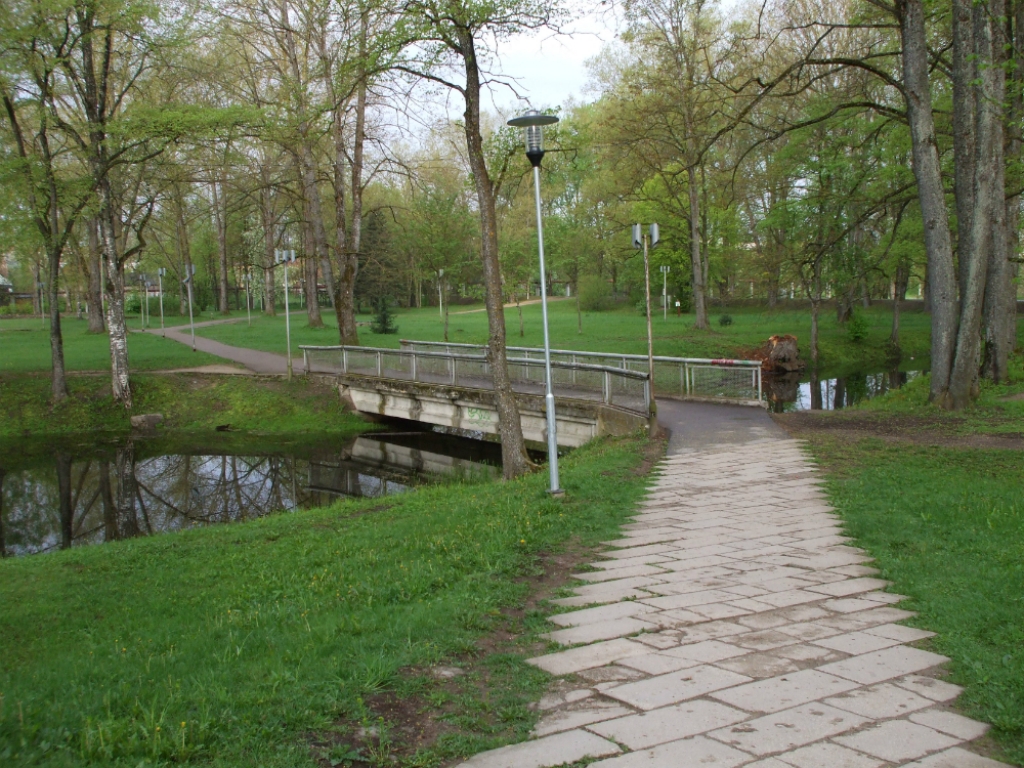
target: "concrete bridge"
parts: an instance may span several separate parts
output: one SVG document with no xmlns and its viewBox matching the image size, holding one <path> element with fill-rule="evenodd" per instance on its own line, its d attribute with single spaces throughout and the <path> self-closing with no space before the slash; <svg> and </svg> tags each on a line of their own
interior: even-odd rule
<svg viewBox="0 0 1024 768">
<path fill-rule="evenodd" d="M 498 434 L 496 401 L 490 368 L 484 346 L 403 341 L 401 350 L 352 346 L 302 347 L 304 373 L 331 379 L 350 408 L 365 414 L 391 417 L 488 434 Z M 625 434 L 648 426 L 652 396 L 646 356 L 552 350 L 552 386 L 556 399 L 557 441 L 560 446 L 577 447 L 598 436 Z M 656 357 L 655 378 L 658 396 L 761 405 L 760 367 L 757 362 Z M 508 349 L 509 371 L 517 397 L 525 439 L 540 444 L 546 444 L 543 350 L 514 347 Z"/>
</svg>

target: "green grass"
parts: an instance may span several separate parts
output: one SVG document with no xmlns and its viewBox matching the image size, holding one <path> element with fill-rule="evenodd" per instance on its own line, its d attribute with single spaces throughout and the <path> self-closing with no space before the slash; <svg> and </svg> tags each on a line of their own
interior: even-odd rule
<svg viewBox="0 0 1024 768">
<path fill-rule="evenodd" d="M 810 315 L 808 311 L 769 311 L 765 309 L 733 308 L 725 310 L 733 319 L 731 326 L 718 325 L 719 310 L 712 310 L 710 331 L 694 331 L 692 315 L 653 317 L 654 354 L 699 357 L 746 356 L 773 334 L 794 334 L 799 338 L 802 356 L 809 360 Z M 549 309 L 551 344 L 556 348 L 646 354 L 646 325 L 644 317 L 630 308 L 583 314 L 583 334 L 578 334 L 575 302 L 571 300 L 552 301 Z M 859 343 L 851 342 L 844 328 L 836 323 L 832 312 L 821 317 L 821 363 L 833 368 L 858 365 L 884 367 L 892 314 L 883 307 L 860 311 L 866 321 L 868 337 Z M 396 310 L 397 335 L 374 335 L 366 325 L 359 328 L 361 344 L 369 346 L 397 347 L 400 339 L 439 341 L 443 339 L 443 324 L 436 308 Z M 229 344 L 285 354 L 284 318 L 261 318 L 250 328 L 237 324 L 202 328 L 196 333 Z M 519 337 L 518 313 L 514 307 L 505 310 L 509 345 L 538 347 L 543 343 L 540 306 L 535 304 L 523 307 L 525 337 Z M 909 358 L 928 356 L 930 316 L 920 313 L 904 313 L 902 320 L 904 354 Z M 449 341 L 482 344 L 487 340 L 486 312 L 476 312 L 449 316 Z M 303 318 L 292 317 L 292 345 L 330 345 L 338 343 L 333 314 L 324 312 L 325 328 L 310 329 Z M 369 322 L 370 316 L 360 316 L 360 322 Z"/>
<path fill-rule="evenodd" d="M 197 374 L 141 374 L 132 377 L 134 413 L 162 413 L 165 417 L 160 432 L 192 433 L 211 432 L 221 424 L 250 434 L 353 433 L 366 430 L 367 424 L 354 415 L 344 412 L 334 390 L 299 379 L 288 382 L 282 379 L 258 379 L 246 376 L 205 376 Z M 129 415 L 110 398 L 110 382 L 106 376 L 69 376 L 70 399 L 55 407 L 49 405 L 49 379 L 41 375 L 0 376 L 0 438 L 93 433 L 124 433 L 130 429 Z"/>
<path fill-rule="evenodd" d="M 38 321 L 8 320 L 0 322 L 0 373 L 47 372 L 51 370 L 51 358 L 49 330 L 43 330 Z M 190 347 L 158 336 L 139 333 L 128 333 L 129 365 L 132 371 L 159 370 L 215 364 L 224 364 L 224 360 L 202 352 L 193 352 Z M 86 321 L 66 317 L 62 322 L 66 370 L 71 371 L 110 371 L 110 354 L 109 339 L 106 334 L 88 334 Z"/>
<path fill-rule="evenodd" d="M 931 406 L 928 402 L 930 379 L 928 375 L 920 376 L 899 389 L 888 392 L 885 396 L 864 401 L 844 414 L 837 414 L 834 418 L 875 419 L 880 421 L 890 418 L 907 418 L 916 420 L 950 434 L 969 435 L 1024 435 L 1024 372 L 1024 354 L 1018 353 L 1010 359 L 1009 382 L 996 385 L 982 379 L 980 395 L 970 408 L 957 412 L 943 412 Z"/>
<path fill-rule="evenodd" d="M 912 623 L 939 634 L 928 643 L 932 649 L 950 657 L 950 680 L 966 688 L 957 705 L 967 715 L 993 724 L 991 735 L 1005 760 L 1024 766 L 1024 493 L 1024 466 L 1020 451 L 970 450 L 893 445 L 870 439 L 847 444 L 821 436 L 810 441 L 813 453 L 828 470 L 829 495 L 858 543 L 876 558 L 883 577 L 893 581 L 893 591 L 910 596 L 901 606 L 919 612 Z"/>
<path fill-rule="evenodd" d="M 501 618 L 501 609 L 521 607 L 530 587 L 519 578 L 538 570 L 541 554 L 559 550 L 569 539 L 588 546 L 610 536 L 632 510 L 646 481 L 633 471 L 643 458 L 643 440 L 598 441 L 574 452 L 562 463 L 567 499 L 562 503 L 547 496 L 543 472 L 516 481 L 438 486 L 382 501 L 347 502 L 327 509 L 0 562 L 0 763 L 6 766 L 129 766 L 181 763 L 216 766 L 314 766 L 313 734 L 339 734 L 368 714 L 367 697 L 385 690 L 439 705 L 448 694 L 421 675 L 400 675 L 402 668 L 472 661 L 478 639 Z M 525 736 L 536 716 L 525 705 L 541 691 L 545 678 L 515 654 L 501 654 L 483 664 L 516 682 L 490 699 L 478 691 L 463 702 L 438 745 L 407 764 L 425 767 Z"/>
</svg>

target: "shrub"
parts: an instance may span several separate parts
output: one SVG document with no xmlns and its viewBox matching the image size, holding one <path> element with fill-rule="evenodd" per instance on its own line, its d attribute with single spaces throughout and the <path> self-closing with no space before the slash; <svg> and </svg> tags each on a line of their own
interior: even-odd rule
<svg viewBox="0 0 1024 768">
<path fill-rule="evenodd" d="M 729 326 L 733 324 L 733 318 L 728 314 L 722 314 L 718 319 L 719 325 L 723 327 Z"/>
<path fill-rule="evenodd" d="M 390 309 L 390 302 L 388 297 L 381 297 L 373 301 L 374 307 L 374 318 L 371 324 L 371 331 L 376 334 L 397 334 L 399 329 L 394 320 L 394 315 Z"/>
<path fill-rule="evenodd" d="M 861 314 L 851 313 L 846 325 L 847 334 L 850 340 L 855 343 L 863 342 L 867 338 L 868 332 L 868 325 L 866 320 Z"/>
<path fill-rule="evenodd" d="M 612 304 L 611 287 L 605 279 L 598 275 L 584 275 L 579 279 L 578 290 L 580 306 L 583 311 L 597 312 L 609 310 Z"/>
</svg>

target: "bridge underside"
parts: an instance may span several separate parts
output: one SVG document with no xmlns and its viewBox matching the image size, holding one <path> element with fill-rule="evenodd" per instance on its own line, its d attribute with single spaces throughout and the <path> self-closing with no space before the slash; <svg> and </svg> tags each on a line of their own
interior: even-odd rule
<svg viewBox="0 0 1024 768">
<path fill-rule="evenodd" d="M 405 419 L 430 424 L 498 435 L 498 423 L 495 392 L 488 390 L 343 374 L 326 378 L 336 383 L 343 401 L 351 408 L 364 414 Z M 565 398 L 556 398 L 557 444 L 563 447 L 578 447 L 599 436 L 627 434 L 647 426 L 647 419 L 635 413 L 594 401 Z M 517 391 L 516 398 L 519 406 L 524 439 L 546 445 L 547 436 L 544 397 Z"/>
</svg>

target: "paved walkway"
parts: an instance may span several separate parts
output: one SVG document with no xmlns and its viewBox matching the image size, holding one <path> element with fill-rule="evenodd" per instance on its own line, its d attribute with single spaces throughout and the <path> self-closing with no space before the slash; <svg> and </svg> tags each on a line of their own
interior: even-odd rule
<svg viewBox="0 0 1024 768">
<path fill-rule="evenodd" d="M 477 755 L 463 764 L 467 768 L 537 768 L 601 757 L 590 768 L 883 768 L 997 768 L 1003 765 L 972 753 L 964 745 L 985 733 L 986 726 L 955 713 L 948 706 L 961 689 L 940 679 L 946 658 L 913 645 L 933 634 L 899 624 L 914 614 L 896 607 L 902 596 L 889 593 L 862 551 L 849 545 L 798 442 L 784 438 L 763 411 L 713 405 L 663 404 L 660 419 L 675 426 L 669 452 L 635 518 L 591 570 L 576 576 L 585 583 L 570 597 L 553 601 L 569 611 L 549 617 L 558 628 L 547 636 L 567 648 L 529 661 L 561 678 L 538 706 L 544 713 L 530 741 Z"/>
<path fill-rule="evenodd" d="M 233 346 L 196 335 L 195 340 L 195 349 L 241 364 L 256 374 L 283 375 L 287 373 L 287 362 L 285 356 L 267 352 Z M 169 339 L 191 346 L 193 342 L 189 325 L 183 326 L 167 327 L 163 332 L 160 328 L 143 331 L 153 335 L 165 335 Z M 220 320 L 206 321 L 194 324 L 196 328 L 244 321 L 244 318 L 229 318 Z M 298 361 L 298 368 L 301 372 L 301 354 Z M 293 367 L 295 362 L 293 357 Z"/>
</svg>

